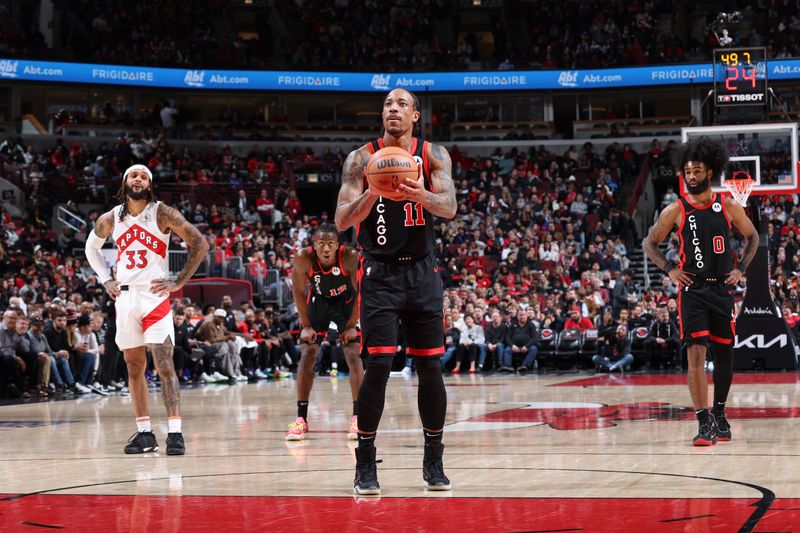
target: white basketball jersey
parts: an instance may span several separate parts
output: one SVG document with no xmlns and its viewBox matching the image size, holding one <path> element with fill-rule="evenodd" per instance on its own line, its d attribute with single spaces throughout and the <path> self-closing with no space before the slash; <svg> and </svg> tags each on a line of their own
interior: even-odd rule
<svg viewBox="0 0 800 533">
<path fill-rule="evenodd" d="M 157 213 L 159 202 L 152 202 L 137 216 L 127 215 L 123 221 L 119 222 L 119 215 L 122 205 L 114 207 L 114 229 L 112 235 L 117 247 L 116 280 L 123 284 L 147 284 L 156 279 L 167 279 L 169 274 L 167 253 L 169 239 L 169 235 L 161 232 L 157 223 Z"/>
</svg>

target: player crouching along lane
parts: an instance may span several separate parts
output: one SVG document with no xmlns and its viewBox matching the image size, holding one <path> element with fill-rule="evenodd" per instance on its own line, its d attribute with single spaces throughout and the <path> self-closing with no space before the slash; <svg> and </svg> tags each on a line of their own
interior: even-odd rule
<svg viewBox="0 0 800 533">
<path fill-rule="evenodd" d="M 405 89 L 395 89 L 385 97 L 382 110 L 383 136 L 350 153 L 344 164 L 342 186 L 339 193 L 335 220 L 340 232 L 355 225 L 359 245 L 363 253 L 359 274 L 360 319 L 362 336 L 362 356 L 366 358 L 366 370 L 358 400 L 358 438 L 354 492 L 358 495 L 380 495 L 380 487 L 377 476 L 375 439 L 385 402 L 385 392 L 401 327 L 407 343 L 406 353 L 413 358 L 419 379 L 418 402 L 424 438 L 423 478 L 429 490 L 450 490 L 451 483 L 444 473 L 442 434 L 446 412 L 447 399 L 439 358 L 444 352 L 443 289 L 434 254 L 434 217 L 453 218 L 457 208 L 449 154 L 443 147 L 429 143 L 414 136 L 420 120 L 420 107 L 417 97 Z M 408 153 L 397 152 L 387 160 L 378 152 L 387 147 L 399 147 Z M 417 165 L 416 179 L 407 179 L 408 157 Z M 377 187 L 379 183 L 391 186 L 392 198 L 382 196 Z M 397 179 L 384 179 L 388 168 L 397 168 Z M 385 163 L 372 165 L 365 171 L 371 159 L 381 159 Z"/>
<path fill-rule="evenodd" d="M 354 249 L 339 242 L 338 230 L 326 223 L 319 226 L 314 233 L 313 246 L 299 251 L 294 257 L 292 272 L 293 292 L 301 323 L 300 345 L 301 357 L 297 372 L 297 419 L 290 424 L 285 437 L 287 441 L 303 440 L 309 430 L 308 419 L 309 398 L 313 384 L 314 365 L 323 339 L 331 322 L 336 324 L 350 374 L 350 382 L 353 404 L 352 416 L 347 438 L 353 440 L 357 438 L 358 393 L 363 379 L 364 372 L 360 354 L 359 334 L 356 329 L 358 318 L 357 292 L 358 284 L 356 278 L 360 254 Z"/>
<path fill-rule="evenodd" d="M 127 455 L 158 451 L 158 444 L 150 423 L 145 375 L 146 363 L 146 349 L 150 349 L 160 380 L 168 418 L 167 455 L 182 455 L 186 452 L 182 433 L 179 400 L 179 383 L 173 366 L 174 328 L 169 294 L 180 289 L 192 276 L 204 258 L 209 247 L 202 234 L 175 209 L 155 200 L 153 192 L 153 175 L 145 165 L 133 165 L 125 171 L 117 198 L 120 204 L 99 217 L 86 242 L 86 257 L 111 298 L 116 300 L 116 342 L 123 351 L 129 377 L 129 388 L 136 419 L 137 431 L 130 439 L 124 450 Z M 186 264 L 176 280 L 169 280 L 167 249 L 172 231 L 186 242 L 190 250 Z M 116 280 L 102 257 L 101 248 L 110 235 L 117 245 Z"/>
<path fill-rule="evenodd" d="M 729 159 L 723 146 L 705 137 L 686 143 L 676 154 L 674 162 L 684 180 L 688 193 L 665 208 L 643 242 L 643 247 L 649 258 L 679 286 L 678 303 L 680 334 L 687 351 L 689 389 L 699 424 L 698 434 L 693 439 L 694 446 L 709 446 L 719 441 L 729 441 L 732 437 L 730 425 L 725 415 L 725 406 L 733 376 L 733 345 L 735 338 L 734 313 L 734 290 L 757 251 L 759 236 L 743 208 L 733 198 L 715 193 L 710 187 L 711 180 L 719 178 Z M 680 265 L 669 261 L 658 247 L 676 227 L 680 244 Z M 709 347 L 713 358 L 714 403 L 708 411 L 708 388 L 704 365 Z M 731 231 L 734 226 L 741 233 L 744 242 L 738 266 L 734 266 L 735 255 L 731 247 Z"/>
</svg>

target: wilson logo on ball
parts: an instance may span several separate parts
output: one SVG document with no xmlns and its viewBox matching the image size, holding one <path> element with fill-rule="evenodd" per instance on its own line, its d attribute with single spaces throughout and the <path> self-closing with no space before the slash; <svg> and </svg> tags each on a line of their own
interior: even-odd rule
<svg viewBox="0 0 800 533">
<path fill-rule="evenodd" d="M 376 167 L 377 169 L 381 169 L 389 167 L 402 167 L 411 168 L 412 164 L 408 161 L 401 161 L 393 158 L 391 159 L 382 159 L 377 162 Z"/>
</svg>

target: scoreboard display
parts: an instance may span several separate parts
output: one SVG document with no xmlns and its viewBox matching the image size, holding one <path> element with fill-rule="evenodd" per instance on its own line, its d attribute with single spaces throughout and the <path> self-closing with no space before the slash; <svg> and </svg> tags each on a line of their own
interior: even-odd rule
<svg viewBox="0 0 800 533">
<path fill-rule="evenodd" d="M 714 50 L 714 84 L 715 104 L 719 107 L 731 106 L 756 105 L 765 106 L 767 102 L 767 61 L 765 48 L 719 48 Z"/>
</svg>

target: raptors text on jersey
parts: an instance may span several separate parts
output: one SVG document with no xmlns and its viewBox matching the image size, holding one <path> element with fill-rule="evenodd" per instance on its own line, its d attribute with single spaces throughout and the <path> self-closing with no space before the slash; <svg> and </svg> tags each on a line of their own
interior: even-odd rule
<svg viewBox="0 0 800 533">
<path fill-rule="evenodd" d="M 117 247 L 116 278 L 121 284 L 141 284 L 148 283 L 156 279 L 167 279 L 169 274 L 167 254 L 169 238 L 169 234 L 162 233 L 157 224 L 157 214 L 159 202 L 150 202 L 140 214 L 136 216 L 128 214 L 123 221 L 119 222 L 119 212 L 122 206 L 118 205 L 114 209 L 114 228 L 112 237 Z"/>
</svg>

